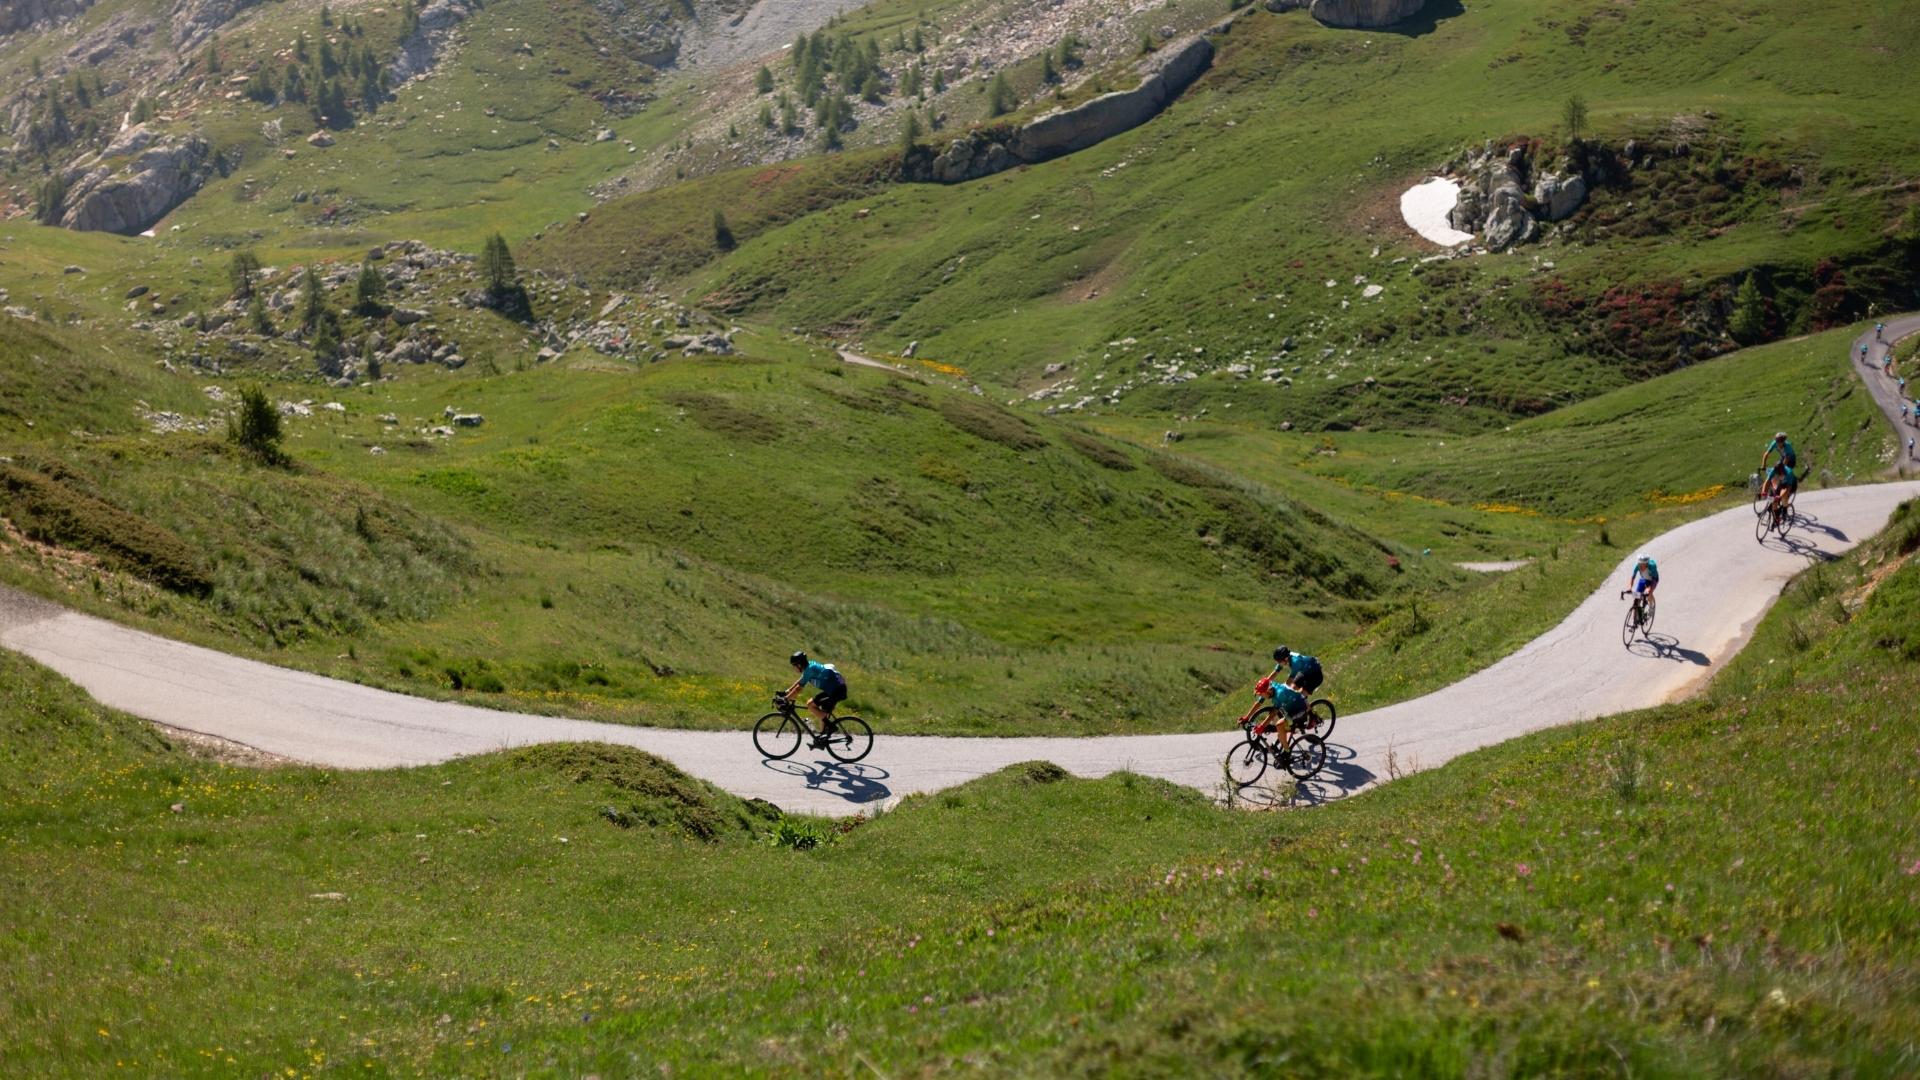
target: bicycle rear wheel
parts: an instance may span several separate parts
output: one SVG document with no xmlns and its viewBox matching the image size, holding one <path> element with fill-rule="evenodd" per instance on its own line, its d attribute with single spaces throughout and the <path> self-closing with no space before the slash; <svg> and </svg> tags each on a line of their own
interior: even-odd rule
<svg viewBox="0 0 1920 1080">
<path fill-rule="evenodd" d="M 1307 780 L 1312 778 L 1324 768 L 1327 757 L 1326 741 L 1317 735 L 1295 734 L 1290 740 L 1285 754 L 1287 771 L 1298 780 Z"/>
<path fill-rule="evenodd" d="M 764 715 L 756 724 L 753 733 L 753 741 L 756 748 L 766 759 L 779 760 L 792 756 L 801 745 L 802 733 L 798 721 L 782 713 L 776 712 Z"/>
<path fill-rule="evenodd" d="M 1645 599 L 1643 615 L 1641 621 L 1641 630 L 1644 635 L 1650 635 L 1654 622 L 1657 607 L 1656 598 L 1650 594 Z"/>
<path fill-rule="evenodd" d="M 1306 730 L 1324 741 L 1330 740 L 1337 720 L 1337 711 L 1333 702 L 1327 699 L 1314 699 L 1309 706 L 1311 722 Z"/>
<path fill-rule="evenodd" d="M 835 717 L 833 732 L 827 737 L 826 748 L 829 754 L 841 763 L 852 763 L 861 760 L 870 752 L 873 744 L 873 735 L 870 725 L 857 716 Z"/>
<path fill-rule="evenodd" d="M 1792 526 L 1793 515 L 1789 507 L 1783 506 L 1777 512 L 1774 523 L 1774 529 L 1782 539 L 1786 538 Z"/>
<path fill-rule="evenodd" d="M 1229 781 L 1242 788 L 1251 785 L 1263 775 L 1268 765 L 1269 754 L 1263 738 L 1249 733 L 1246 739 L 1232 748 L 1226 758 L 1225 769 Z"/>
</svg>

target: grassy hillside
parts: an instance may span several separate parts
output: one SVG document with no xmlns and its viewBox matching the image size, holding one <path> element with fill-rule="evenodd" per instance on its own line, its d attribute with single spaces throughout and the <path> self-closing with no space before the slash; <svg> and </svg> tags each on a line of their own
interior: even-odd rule
<svg viewBox="0 0 1920 1080">
<path fill-rule="evenodd" d="M 857 707 L 894 732 L 1060 733 L 1213 729 L 1276 638 L 1327 657 L 1343 706 L 1361 708 L 1433 689 L 1497 659 L 1557 621 L 1617 560 L 1621 548 L 1734 499 L 1754 444 L 1779 418 L 1820 410 L 1843 439 L 1800 438 L 1803 451 L 1842 478 L 1872 471 L 1884 440 L 1827 338 L 1753 351 L 1605 396 L 1577 409 L 1455 448 L 1375 434 L 1304 435 L 1203 418 L 1168 450 L 1116 441 L 1095 429 L 1007 412 L 933 374 L 917 383 L 760 338 L 740 339 L 769 360 L 685 360 L 620 371 L 555 366 L 492 376 L 440 375 L 333 393 L 341 408 L 287 421 L 296 470 L 266 470 L 218 442 L 224 407 L 162 378 L 169 406 L 210 434 L 150 435 L 134 402 L 34 379 L 86 369 L 72 333 L 15 323 L 23 395 L 13 413 L 63 419 L 51 429 L 15 426 L 7 453 L 36 504 L 8 507 L 28 542 L 9 543 L 0 575 L 20 586 L 174 635 L 360 681 L 507 707 L 658 724 L 734 727 L 753 714 L 796 646 L 834 659 L 854 675 Z M 1540 500 L 1508 488 L 1499 468 L 1537 447 Z M 1491 577 L 1454 571 L 1452 560 L 1534 558 L 1523 573 Z M 482 413 L 485 425 L 448 438 L 426 433 L 451 408 Z M 1156 428 L 1122 420 L 1111 431 L 1149 443 Z M 67 363 L 36 366 L 30 343 L 43 340 Z M 108 362 L 101 379 L 161 378 Z M 75 442 L 61 432 L 80 422 L 100 434 Z"/>
<path fill-rule="evenodd" d="M 1920 841 L 1908 814 L 1914 723 L 1884 704 L 1920 692 L 1919 655 L 1901 621 L 1920 597 L 1920 520 L 1909 506 L 1882 541 L 1801 579 L 1703 701 L 1537 734 L 1317 811 L 1273 814 L 1224 812 L 1192 793 L 1126 775 L 1089 783 L 1027 765 L 839 830 L 736 802 L 627 750 L 550 747 L 395 774 L 236 769 L 188 756 L 17 658 L 1 655 L 0 893 L 15 922 L 0 948 L 10 994 L 0 1016 L 10 1073 L 170 1072 L 570 1074 L 687 1069 L 985 1070 L 1471 1074 L 1836 1072 L 1899 1076 L 1915 1067 L 1906 1023 L 1919 1003 L 1906 915 Z"/>
<path fill-rule="evenodd" d="M 1756 267 L 1786 330 L 1900 300 L 1912 285 L 1883 246 L 1916 163 L 1909 139 L 1912 67 L 1876 50 L 1912 21 L 1906 6 L 1644 2 L 1629 10 L 1597 0 L 1572 4 L 1524 3 L 1455 11 L 1416 33 L 1363 33 L 1323 29 L 1301 15 L 1249 14 L 1223 41 L 1214 69 L 1158 120 L 1070 158 L 956 187 L 908 186 L 817 213 L 753 237 L 692 280 L 692 293 L 784 325 L 829 327 L 885 348 L 920 340 L 923 355 L 958 364 L 1001 386 L 1033 390 L 1046 363 L 1066 363 L 1075 398 L 1127 409 L 1192 411 L 1235 394 L 1298 426 L 1479 428 L 1590 396 L 1730 345 L 1713 324 L 1731 295 L 1730 277 Z M 1547 161 L 1565 140 L 1560 109 L 1573 93 L 1590 103 L 1594 135 L 1618 152 L 1630 138 L 1659 151 L 1601 195 L 1553 241 L 1511 255 L 1427 265 L 1432 250 L 1398 223 L 1398 192 L 1461 151 L 1490 139 L 1536 138 Z M 594 253 L 623 246 L 603 237 L 700 232 L 737 184 L 714 185 L 704 207 L 684 192 L 660 192 L 602 206 L 592 223 L 541 249 L 556 264 L 616 275 L 623 268 Z M 1292 385 L 1240 385 L 1217 376 L 1184 381 L 1237 363 L 1285 371 Z M 1836 259 L 1844 280 L 1815 303 L 1818 260 Z"/>
</svg>

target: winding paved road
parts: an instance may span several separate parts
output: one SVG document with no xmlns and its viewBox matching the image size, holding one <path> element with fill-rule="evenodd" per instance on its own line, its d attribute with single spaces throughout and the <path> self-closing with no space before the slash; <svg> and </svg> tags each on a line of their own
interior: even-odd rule
<svg viewBox="0 0 1920 1080">
<path fill-rule="evenodd" d="M 60 672 L 107 705 L 174 727 L 214 735 L 296 760 L 346 768 L 418 765 L 533 743 L 580 740 L 627 744 L 657 754 L 739 795 L 762 797 L 789 809 L 841 815 L 894 796 L 943 789 L 1021 761 L 1046 758 L 1084 777 L 1128 769 L 1217 793 L 1232 732 L 1083 738 L 880 737 L 868 762 L 842 767 L 812 752 L 778 764 L 761 762 L 745 732 L 706 732 L 645 728 L 520 714 L 415 698 L 263 664 L 159 637 L 0 588 L 0 643 Z M 1920 481 L 1806 492 L 1798 504 L 1806 520 L 1785 543 L 1756 544 L 1751 510 L 1741 506 L 1677 528 L 1647 546 L 1666 570 L 1654 639 L 1624 650 L 1620 630 L 1626 563 L 1556 628 L 1476 675 L 1414 701 L 1340 718 L 1336 760 L 1308 797 L 1336 799 L 1387 777 L 1390 748 L 1402 770 L 1437 766 L 1455 756 L 1542 728 L 1662 703 L 1696 685 L 1737 649 L 1783 583 L 1814 560 L 1832 558 L 1882 527 L 1898 503 L 1920 495 Z"/>
<path fill-rule="evenodd" d="M 148 634 L 0 587 L 0 643 L 65 675 L 105 704 L 175 728 L 212 735 L 298 761 L 344 768 L 407 767 L 546 741 L 602 741 L 639 747 L 742 796 L 765 798 L 789 809 L 841 815 L 896 796 L 953 786 L 1020 761 L 1046 759 L 1089 778 L 1127 769 L 1218 793 L 1233 733 L 1057 738 L 881 737 L 868 761 L 843 767 L 814 752 L 773 764 L 759 760 L 746 733 L 645 728 L 511 713 L 401 695 L 247 660 Z M 1547 727 L 1663 703 L 1696 687 L 1737 649 L 1785 582 L 1813 561 L 1834 558 L 1882 527 L 1897 504 L 1920 495 L 1920 480 L 1804 492 L 1798 505 L 1802 520 L 1786 541 L 1755 542 L 1751 509 L 1741 506 L 1680 527 L 1646 545 L 1666 570 L 1655 634 L 1624 648 L 1619 597 L 1631 556 L 1563 622 L 1514 654 L 1452 686 L 1411 701 L 1340 719 L 1334 763 L 1306 797 L 1335 799 L 1386 779 L 1390 760 L 1402 771 L 1436 766 L 1458 755 Z M 1883 345 L 1869 332 L 1853 344 L 1851 364 L 1865 343 L 1874 366 L 1860 373 L 1897 428 L 1899 414 L 1894 382 L 1877 371 Z M 1920 314 L 1888 320 L 1888 341 L 1920 331 Z M 1249 680 L 1258 673 L 1258 657 L 1249 660 Z"/>
<path fill-rule="evenodd" d="M 1871 329 L 1855 339 L 1849 355 L 1871 394 L 1900 436 L 1893 469 L 1920 467 L 1920 459 L 1913 458 L 1907 448 L 1908 439 L 1920 439 L 1920 428 L 1911 423 L 1914 399 L 1902 396 L 1897 380 L 1899 373 L 1889 377 L 1881 371 L 1888 351 L 1899 341 L 1920 331 L 1920 313 L 1892 317 L 1885 321 L 1881 341 Z M 1913 383 L 1906 388 L 1907 395 L 1920 394 L 1920 380 L 1913 379 L 1918 372 L 1905 372 Z M 1859 362 L 1861 346 L 1868 347 L 1868 360 L 1864 365 Z M 1903 402 L 1909 407 L 1908 417 L 1903 419 L 1901 412 Z"/>
</svg>

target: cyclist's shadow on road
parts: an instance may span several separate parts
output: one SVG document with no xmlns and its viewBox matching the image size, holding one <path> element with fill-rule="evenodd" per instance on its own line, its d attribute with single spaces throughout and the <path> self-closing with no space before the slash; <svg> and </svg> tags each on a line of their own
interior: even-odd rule
<svg viewBox="0 0 1920 1080">
<path fill-rule="evenodd" d="M 790 759 L 782 760 L 767 759 L 761 764 L 768 769 L 804 778 L 806 788 L 835 795 L 850 803 L 863 804 L 884 800 L 892 795 L 892 791 L 883 781 L 892 775 L 886 770 L 870 764 L 849 764 L 823 759 L 809 763 Z"/>
<path fill-rule="evenodd" d="M 1628 645 L 1628 651 L 1633 655 L 1645 658 L 1669 660 L 1703 666 L 1710 666 L 1710 659 L 1699 651 L 1680 647 L 1678 640 L 1670 635 L 1660 634 L 1647 634 Z"/>
<path fill-rule="evenodd" d="M 1840 556 L 1823 549 L 1813 540 L 1790 532 L 1785 536 L 1770 534 L 1760 542 L 1763 548 L 1801 556 L 1811 562 L 1833 562 Z M 1803 532 L 1820 534 L 1847 543 L 1848 537 L 1841 530 L 1820 524 L 1817 520 L 1797 513 L 1793 520 L 1793 527 Z"/>
<path fill-rule="evenodd" d="M 1253 807 L 1268 808 L 1320 805 L 1345 798 L 1376 781 L 1378 776 L 1356 762 L 1357 753 L 1350 747 L 1332 742 L 1327 744 L 1328 758 L 1320 773 L 1311 779 L 1297 782 L 1294 786 L 1291 800 L 1285 799 L 1285 785 L 1259 782 L 1239 789 L 1234 796 L 1236 801 Z"/>
</svg>

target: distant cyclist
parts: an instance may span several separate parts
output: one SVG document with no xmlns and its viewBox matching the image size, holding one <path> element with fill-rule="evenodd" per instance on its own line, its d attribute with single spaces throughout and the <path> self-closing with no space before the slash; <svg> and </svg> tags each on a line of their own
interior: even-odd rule
<svg viewBox="0 0 1920 1080">
<path fill-rule="evenodd" d="M 1276 710 L 1291 723 L 1306 714 L 1309 703 L 1307 696 L 1317 689 L 1325 678 L 1320 662 L 1312 656 L 1293 652 L 1284 644 L 1273 651 L 1275 669 L 1268 679 Z"/>
<path fill-rule="evenodd" d="M 847 683 L 843 675 L 832 665 L 811 661 L 805 652 L 794 652 L 790 658 L 790 664 L 796 672 L 797 680 L 781 695 L 788 700 L 794 700 L 803 686 L 811 685 L 817 691 L 807 704 L 814 719 L 824 725 L 834 707 L 846 700 L 848 693 Z"/>
<path fill-rule="evenodd" d="M 1647 554 L 1643 553 L 1638 556 L 1631 573 L 1628 591 L 1636 595 L 1644 595 L 1651 598 L 1657 589 L 1660 577 L 1657 561 Z"/>
<path fill-rule="evenodd" d="M 1769 500 L 1783 509 L 1791 507 L 1800 479 L 1792 467 L 1782 463 L 1774 466 L 1768 473 L 1763 486 L 1763 492 Z"/>
<path fill-rule="evenodd" d="M 1797 452 L 1785 431 L 1778 431 L 1764 449 L 1760 469 L 1763 474 L 1767 473 L 1769 459 L 1778 454 L 1780 463 L 1791 469 L 1797 465 Z"/>
<path fill-rule="evenodd" d="M 1860 356 L 1860 362 L 1864 364 L 1870 364 L 1869 353 L 1869 345 L 1862 343 L 1859 350 Z"/>
</svg>

